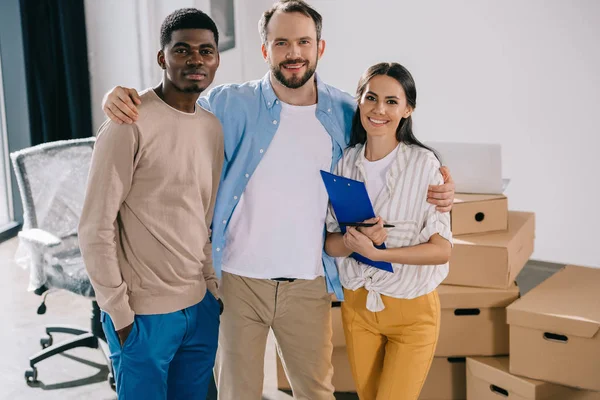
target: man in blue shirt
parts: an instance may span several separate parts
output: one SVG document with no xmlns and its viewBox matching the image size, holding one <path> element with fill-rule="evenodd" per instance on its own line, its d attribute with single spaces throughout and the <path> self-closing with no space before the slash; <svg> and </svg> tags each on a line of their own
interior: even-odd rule
<svg viewBox="0 0 600 400">
<path fill-rule="evenodd" d="M 221 276 L 221 297 L 226 305 L 221 321 L 218 355 L 215 370 L 221 400 L 260 399 L 262 394 L 264 356 L 268 331 L 273 330 L 295 398 L 312 400 L 333 399 L 331 353 L 331 291 L 341 300 L 343 296 L 334 260 L 323 252 L 324 227 L 328 198 L 318 171 L 333 170 L 347 144 L 356 103 L 350 95 L 326 84 L 314 73 L 326 44 L 321 38 L 322 17 L 312 8 L 301 0 L 281 0 L 264 13 L 260 23 L 263 56 L 271 69 L 261 80 L 216 87 L 199 100 L 200 105 L 214 113 L 222 123 L 225 139 L 225 159 L 212 227 L 213 259 L 215 271 Z M 115 121 L 130 122 L 136 118 L 134 102 L 140 104 L 135 89 L 117 87 L 106 97 L 104 111 Z M 432 187 L 432 202 L 448 212 L 453 198 L 453 183 Z"/>
</svg>

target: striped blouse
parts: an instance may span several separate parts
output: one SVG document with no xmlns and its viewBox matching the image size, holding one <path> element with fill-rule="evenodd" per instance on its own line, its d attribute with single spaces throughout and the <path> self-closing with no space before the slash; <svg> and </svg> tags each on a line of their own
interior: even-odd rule
<svg viewBox="0 0 600 400">
<path fill-rule="evenodd" d="M 392 248 L 412 246 L 428 242 L 431 236 L 437 233 L 452 243 L 449 214 L 436 211 L 435 206 L 426 202 L 428 186 L 442 184 L 444 179 L 439 171 L 440 163 L 432 152 L 417 146 L 401 143 L 394 161 L 387 172 L 385 185 L 373 203 L 376 215 L 381 216 L 386 223 L 393 224 L 395 228 L 388 228 L 387 247 Z M 428 293 L 435 289 L 448 275 L 449 267 L 448 263 L 441 265 L 415 265 L 393 264 L 393 274 L 359 262 L 350 257 L 340 257 L 336 259 L 342 284 L 346 289 L 353 290 L 363 287 L 368 290 L 367 308 L 374 313 L 385 309 L 380 294 L 397 298 L 411 299 Z M 334 172 L 338 175 L 364 182 L 366 178 L 364 167 L 365 155 L 365 144 L 346 149 Z M 327 231 L 332 232 L 341 232 L 330 205 L 327 217 Z"/>
</svg>

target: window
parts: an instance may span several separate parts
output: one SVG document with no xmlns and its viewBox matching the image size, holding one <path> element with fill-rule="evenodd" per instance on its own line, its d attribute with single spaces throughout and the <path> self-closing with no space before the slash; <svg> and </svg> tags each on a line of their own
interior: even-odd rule
<svg viewBox="0 0 600 400">
<path fill-rule="evenodd" d="M 10 164 L 7 140 L 6 116 L 5 112 L 4 91 L 2 80 L 2 63 L 0 58 L 0 230 L 7 226 L 13 219 L 12 200 L 12 194 L 10 180 Z"/>
</svg>

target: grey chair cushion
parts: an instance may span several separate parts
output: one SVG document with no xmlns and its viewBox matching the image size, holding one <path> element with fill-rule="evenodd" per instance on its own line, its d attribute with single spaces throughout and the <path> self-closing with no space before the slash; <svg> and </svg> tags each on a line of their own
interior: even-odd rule
<svg viewBox="0 0 600 400">
<path fill-rule="evenodd" d="M 47 281 L 46 285 L 53 288 L 62 289 L 87 297 L 94 298 L 94 291 L 86 271 L 80 251 L 77 248 L 72 250 L 54 254 L 47 260 L 46 275 Z"/>
<path fill-rule="evenodd" d="M 94 293 L 82 259 L 77 238 L 77 228 L 84 200 L 88 175 L 95 138 L 91 138 L 52 142 L 24 149 L 11 155 L 24 209 L 23 230 L 40 229 L 59 239 L 61 243 L 54 247 L 42 246 L 21 240 L 16 256 L 17 263 L 30 269 L 30 290 L 35 290 L 45 286 L 50 289 L 64 289 L 88 297 L 93 297 Z"/>
</svg>

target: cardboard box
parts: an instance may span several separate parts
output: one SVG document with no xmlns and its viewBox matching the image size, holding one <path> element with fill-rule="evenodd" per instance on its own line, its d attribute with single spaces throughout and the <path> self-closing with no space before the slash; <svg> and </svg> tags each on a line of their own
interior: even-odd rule
<svg viewBox="0 0 600 400">
<path fill-rule="evenodd" d="M 434 357 L 430 370 L 418 400 L 466 400 L 466 357 L 460 357 L 450 358 L 442 357 Z"/>
<path fill-rule="evenodd" d="M 356 393 L 355 385 L 352 376 L 351 369 L 345 347 L 338 347 L 333 349 L 332 360 L 334 371 L 332 382 L 336 392 L 347 392 Z M 278 389 L 283 390 L 292 390 L 286 376 L 284 368 L 278 355 L 277 358 L 277 375 Z"/>
<path fill-rule="evenodd" d="M 504 398 L 515 400 L 585 400 L 600 399 L 600 392 L 583 391 L 542 381 L 517 376 L 509 374 L 509 357 L 477 357 L 467 359 L 467 398 L 479 400 L 498 400 Z"/>
<path fill-rule="evenodd" d="M 508 231 L 468 235 L 454 238 L 454 245 L 450 261 L 449 275 L 443 283 L 446 284 L 503 289 L 508 289 L 527 262 L 533 252 L 535 231 L 535 217 L 533 213 L 509 211 L 508 222 Z"/>
<path fill-rule="evenodd" d="M 571 266 L 566 266 L 507 308 L 508 322 L 510 326 L 510 372 L 517 375 L 592 390 L 600 391 L 600 269 Z"/>
<path fill-rule="evenodd" d="M 276 355 L 277 377 L 277 386 L 279 390 L 291 390 L 291 388 L 281 361 L 279 354 Z"/>
<path fill-rule="evenodd" d="M 332 343 L 334 347 L 344 347 L 346 346 L 341 313 L 341 307 L 339 302 L 335 303 L 332 303 Z"/>
<path fill-rule="evenodd" d="M 438 287 L 441 309 L 441 320 L 440 333 L 435 355 L 444 357 L 459 356 L 482 356 L 505 355 L 509 354 L 509 327 L 506 322 L 506 307 L 519 298 L 519 288 L 515 284 L 508 290 L 441 285 Z"/>
<path fill-rule="evenodd" d="M 334 348 L 332 356 L 332 362 L 334 370 L 334 374 L 332 380 L 332 382 L 336 392 L 356 392 L 356 389 L 352 375 L 351 368 L 348 358 L 347 351 L 345 347 Z"/>
<path fill-rule="evenodd" d="M 467 194 L 456 193 L 451 213 L 451 229 L 454 236 L 459 235 L 507 230 L 508 226 L 508 199 L 503 195 Z"/>
</svg>

